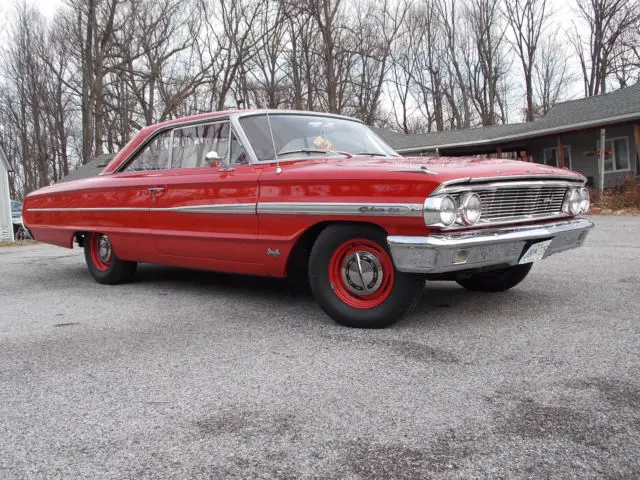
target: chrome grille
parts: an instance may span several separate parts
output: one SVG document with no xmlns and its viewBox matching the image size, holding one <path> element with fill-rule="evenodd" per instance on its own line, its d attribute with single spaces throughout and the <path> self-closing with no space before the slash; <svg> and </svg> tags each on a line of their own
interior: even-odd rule
<svg viewBox="0 0 640 480">
<path fill-rule="evenodd" d="M 476 190 L 482 201 L 482 218 L 486 221 L 492 221 L 532 215 L 539 216 L 547 214 L 551 215 L 560 213 L 564 197 L 568 189 L 567 185 L 524 185 L 522 186 L 497 187 L 489 189 L 480 189 Z"/>
</svg>

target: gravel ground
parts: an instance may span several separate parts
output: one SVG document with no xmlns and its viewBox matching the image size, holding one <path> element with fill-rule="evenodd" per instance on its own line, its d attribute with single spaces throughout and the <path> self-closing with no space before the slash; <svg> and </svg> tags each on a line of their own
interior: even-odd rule
<svg viewBox="0 0 640 480">
<path fill-rule="evenodd" d="M 323 479 L 640 478 L 640 219 L 629 217 L 595 217 L 597 226 L 582 249 L 554 256 L 535 266 L 530 276 L 516 289 L 502 294 L 472 294 L 451 283 L 430 283 L 416 312 L 392 328 L 380 331 L 360 331 L 337 326 L 321 312 L 308 293 L 292 289 L 285 282 L 143 265 L 134 284 L 112 287 L 95 284 L 86 272 L 82 252 L 43 245 L 0 249 L 0 478 L 319 478 Z"/>
</svg>

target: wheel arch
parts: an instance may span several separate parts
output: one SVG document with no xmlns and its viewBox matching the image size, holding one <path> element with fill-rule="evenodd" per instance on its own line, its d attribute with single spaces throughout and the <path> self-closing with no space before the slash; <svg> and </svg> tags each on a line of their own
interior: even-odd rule
<svg viewBox="0 0 640 480">
<path fill-rule="evenodd" d="M 77 231 L 73 233 L 72 246 L 73 248 L 73 240 L 80 248 L 84 247 L 84 244 L 86 236 L 91 233 L 88 231 Z"/>
<path fill-rule="evenodd" d="M 314 244 L 321 232 L 331 225 L 342 225 L 346 226 L 351 225 L 363 226 L 364 225 L 374 227 L 386 235 L 388 234 L 387 230 L 378 224 L 371 222 L 351 221 L 330 220 L 319 222 L 307 228 L 297 239 L 287 258 L 286 265 L 286 276 L 302 275 L 306 276 L 310 252 Z"/>
</svg>

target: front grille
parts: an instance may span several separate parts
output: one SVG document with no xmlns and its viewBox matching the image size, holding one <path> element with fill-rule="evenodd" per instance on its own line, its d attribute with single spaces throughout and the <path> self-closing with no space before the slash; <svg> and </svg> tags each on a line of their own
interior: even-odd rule
<svg viewBox="0 0 640 480">
<path fill-rule="evenodd" d="M 514 217 L 519 217 L 532 215 L 539 216 L 557 214 L 561 212 L 563 201 L 568 188 L 566 185 L 522 185 L 524 186 L 494 187 L 487 189 L 480 189 L 476 190 L 482 201 L 482 218 L 487 221 L 505 220 Z"/>
</svg>

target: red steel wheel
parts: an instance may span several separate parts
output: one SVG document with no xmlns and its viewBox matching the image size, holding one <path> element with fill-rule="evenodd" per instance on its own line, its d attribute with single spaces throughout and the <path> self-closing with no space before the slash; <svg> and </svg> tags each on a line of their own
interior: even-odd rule
<svg viewBox="0 0 640 480">
<path fill-rule="evenodd" d="M 90 237 L 89 242 L 89 246 L 92 260 L 96 268 L 101 271 L 107 271 L 111 265 L 113 260 L 113 253 L 111 243 L 108 236 L 97 232 L 93 232 Z"/>
<path fill-rule="evenodd" d="M 86 232 L 83 237 L 84 254 L 86 263 L 90 274 L 98 283 L 112 285 L 128 282 L 132 279 L 136 270 L 137 262 L 124 260 L 118 257 L 114 251 L 111 240 L 106 234 L 97 232 Z"/>
<path fill-rule="evenodd" d="M 309 284 L 315 298 L 324 311 L 337 322 L 347 326 L 359 328 L 382 328 L 397 322 L 417 301 L 424 286 L 424 276 L 396 270 L 387 247 L 386 232 L 378 227 L 371 225 L 344 222 L 329 225 L 320 232 L 311 250 L 308 264 Z"/>
<path fill-rule="evenodd" d="M 329 261 L 329 278 L 335 293 L 342 302 L 351 307 L 361 309 L 371 309 L 381 304 L 390 296 L 394 283 L 394 268 L 392 260 L 388 252 L 375 242 L 364 238 L 355 238 L 342 243 L 334 252 Z"/>
</svg>

